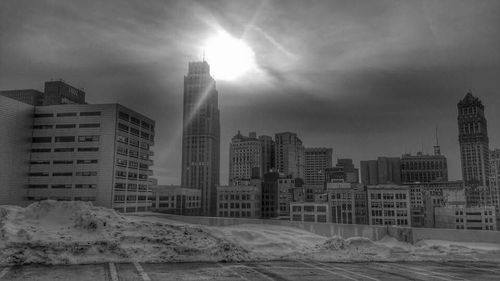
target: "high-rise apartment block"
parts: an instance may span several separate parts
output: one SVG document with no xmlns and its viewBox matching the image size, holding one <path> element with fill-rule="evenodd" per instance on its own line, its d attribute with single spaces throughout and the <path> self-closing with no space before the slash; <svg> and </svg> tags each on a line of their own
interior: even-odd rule
<svg viewBox="0 0 500 281">
<path fill-rule="evenodd" d="M 426 182 L 444 181 L 448 181 L 448 177 L 447 162 L 446 157 L 442 155 L 425 155 L 420 152 L 415 155 L 406 154 L 402 156 L 401 161 L 401 175 L 403 183 Z"/>
<path fill-rule="evenodd" d="M 311 185 L 320 186 L 324 186 L 325 182 L 325 170 L 332 167 L 332 148 L 305 148 L 304 154 L 305 156 L 304 182 L 304 184 L 308 186 Z"/>
<path fill-rule="evenodd" d="M 467 186 L 472 185 L 485 186 L 489 185 L 489 142 L 487 128 L 487 123 L 484 112 L 484 107 L 482 103 L 479 99 L 468 92 L 464 98 L 457 104 L 458 112 L 458 120 L 459 138 L 461 159 L 463 180 Z"/>
<path fill-rule="evenodd" d="M 190 62 L 188 68 L 188 73 L 184 78 L 183 126 L 182 151 L 182 187 L 200 189 L 202 192 L 201 196 L 202 214 L 216 216 L 217 206 L 216 187 L 219 183 L 220 157 L 220 127 L 218 103 L 218 94 L 214 80 L 210 75 L 210 68 L 207 62 L 203 61 L 201 62 Z"/>
<path fill-rule="evenodd" d="M 229 185 L 242 185 L 242 182 L 247 182 L 253 178 L 261 178 L 263 172 L 262 165 L 263 164 L 262 157 L 262 145 L 261 140 L 258 139 L 255 132 L 251 132 L 248 137 L 243 135 L 239 132 L 231 140 L 229 152 Z"/>
<path fill-rule="evenodd" d="M 305 158 L 304 153 L 304 147 L 301 140 L 297 136 L 295 133 L 285 132 L 283 133 L 279 133 L 275 135 L 275 167 L 280 173 L 284 173 L 285 175 L 289 175 L 293 178 L 299 178 L 304 179 Z"/>
<path fill-rule="evenodd" d="M 367 185 L 390 184 L 401 184 L 401 159 L 398 157 L 378 157 L 378 160 L 361 161 L 361 180 L 363 184 Z"/>
</svg>

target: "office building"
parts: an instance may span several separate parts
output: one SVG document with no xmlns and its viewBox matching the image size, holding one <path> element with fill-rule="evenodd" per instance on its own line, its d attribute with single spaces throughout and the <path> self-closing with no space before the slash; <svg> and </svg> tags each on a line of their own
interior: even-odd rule
<svg viewBox="0 0 500 281">
<path fill-rule="evenodd" d="M 341 181 L 349 183 L 359 183 L 359 171 L 354 165 L 352 159 L 338 159 L 335 167 L 325 169 L 325 182 L 329 182 L 341 180 Z"/>
<path fill-rule="evenodd" d="M 43 93 L 37 90 L 31 89 L 25 89 L 21 90 L 10 90 L 0 91 L 0 95 L 3 96 L 11 98 L 24 103 L 27 104 L 34 106 L 39 106 L 43 105 Z"/>
<path fill-rule="evenodd" d="M 292 202 L 304 200 L 304 193 L 302 179 L 295 179 L 288 175 L 276 172 L 271 172 L 264 175 L 264 179 L 262 183 L 262 218 L 272 218 L 289 219 L 290 211 L 290 203 Z"/>
<path fill-rule="evenodd" d="M 217 214 L 221 217 L 231 217 L 254 218 L 260 218 L 261 216 L 262 193 L 261 180 L 253 180 L 250 184 L 246 185 L 228 186 L 217 186 Z"/>
<path fill-rule="evenodd" d="M 215 216 L 217 209 L 216 203 L 217 199 L 216 194 L 216 187 L 219 183 L 220 159 L 220 130 L 218 100 L 218 94 L 214 80 L 210 75 L 210 68 L 207 62 L 190 62 L 188 68 L 188 73 L 184 78 L 183 124 L 182 151 L 182 179 L 181 186 L 185 188 L 201 189 L 202 211 L 203 215 L 208 215 Z"/>
<path fill-rule="evenodd" d="M 485 186 L 489 185 L 489 142 L 487 128 L 487 122 L 485 116 L 483 103 L 469 91 L 464 98 L 457 104 L 458 112 L 458 121 L 459 137 L 462 171 L 463 180 L 467 186 L 474 185 L 481 186 Z"/>
<path fill-rule="evenodd" d="M 308 186 L 324 186 L 325 180 L 325 170 L 332 167 L 332 148 L 305 148 L 304 153 L 305 157 L 304 180 L 304 184 Z"/>
<path fill-rule="evenodd" d="M 154 142 L 154 121 L 132 110 L 118 104 L 67 104 L 35 107 L 33 126 L 29 179 L 27 194 L 28 201 L 36 201 L 45 199 L 90 201 L 97 205 L 115 209 L 122 212 L 148 211 L 151 205 L 149 200 L 151 183 L 149 179 L 153 172 L 150 168 L 153 164 L 150 158 L 153 154 L 151 148 Z"/>
<path fill-rule="evenodd" d="M 29 183 L 28 179 L 32 131 L 34 107 L 32 105 L 25 103 L 0 95 L 0 127 L 2 131 L 0 139 L 0 153 L 1 157 L 0 166 L 0 205 L 18 205 L 23 206 L 27 204 L 26 198 L 27 188 Z"/>
<path fill-rule="evenodd" d="M 150 201 L 152 205 L 151 208 L 152 211 L 170 214 L 194 216 L 200 215 L 201 211 L 201 190 L 195 189 L 183 188 L 179 186 L 167 185 L 152 185 L 151 189 L 152 197 Z"/>
<path fill-rule="evenodd" d="M 352 188 L 350 183 L 339 184 L 329 183 L 327 187 L 328 201 L 331 212 L 331 223 L 350 224 L 368 224 L 368 204 L 366 187 L 359 185 Z"/>
<path fill-rule="evenodd" d="M 415 155 L 406 154 L 402 156 L 401 161 L 401 175 L 403 183 L 427 182 L 444 181 L 448 181 L 448 177 L 447 162 L 446 157 L 442 155 L 425 155 L 420 152 Z"/>
<path fill-rule="evenodd" d="M 497 230 L 497 214 L 494 206 L 472 207 L 468 207 L 461 205 L 463 206 L 455 206 L 439 207 L 435 209 L 435 227 L 438 228 L 458 229 L 477 230 Z"/>
<path fill-rule="evenodd" d="M 292 202 L 290 208 L 290 214 L 289 216 L 291 221 L 312 222 L 319 222 L 326 223 L 331 222 L 329 207 L 328 203 L 308 202 Z"/>
<path fill-rule="evenodd" d="M 369 223 L 371 225 L 388 225 L 407 226 L 411 226 L 410 203 L 410 197 L 409 188 L 405 186 L 391 185 L 379 185 L 375 186 L 367 186 L 368 207 Z"/>
<path fill-rule="evenodd" d="M 275 167 L 280 173 L 284 173 L 285 175 L 289 175 L 293 178 L 299 178 L 304 179 L 305 158 L 304 153 L 304 147 L 301 140 L 297 136 L 295 133 L 285 132 L 283 133 L 279 133 L 275 135 Z"/>
<path fill-rule="evenodd" d="M 262 157 L 262 162 L 261 166 L 262 168 L 262 172 L 261 177 L 266 173 L 271 172 L 275 167 L 275 145 L 274 141 L 271 136 L 263 135 L 262 135 L 258 137 L 261 142 L 261 148 L 262 154 L 261 159 Z"/>
<path fill-rule="evenodd" d="M 490 151 L 490 184 L 489 184 L 492 196 L 491 197 L 491 205 L 495 206 L 497 211 L 497 219 L 500 219 L 500 149 L 497 149 Z M 497 224 L 500 225 L 500 223 Z"/>
<path fill-rule="evenodd" d="M 253 178 L 261 178 L 263 170 L 262 167 L 262 143 L 257 137 L 255 132 L 251 132 L 248 137 L 242 135 L 239 131 L 231 140 L 229 151 L 229 186 L 240 185 L 245 181 L 247 181 Z"/>
<path fill-rule="evenodd" d="M 398 185 L 402 183 L 401 178 L 401 159 L 397 157 L 378 157 L 378 160 L 361 161 L 361 180 L 362 184 L 367 185 L 392 184 Z"/>
</svg>

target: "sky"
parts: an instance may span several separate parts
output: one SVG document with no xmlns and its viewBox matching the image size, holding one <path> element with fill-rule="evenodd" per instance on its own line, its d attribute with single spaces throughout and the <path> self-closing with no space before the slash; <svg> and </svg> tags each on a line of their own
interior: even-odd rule
<svg viewBox="0 0 500 281">
<path fill-rule="evenodd" d="M 254 131 L 260 135 L 288 131 L 297 133 L 306 147 L 331 147 L 335 158 L 352 158 L 359 168 L 359 161 L 419 152 L 432 153 L 437 128 L 442 153 L 448 158 L 450 179 L 461 179 L 456 104 L 469 90 L 481 99 L 486 108 L 491 148 L 500 147 L 500 32 L 500 0 L 471 1 L 467 0 L 411 1 L 397 0 L 249 1 L 237 0 L 215 1 L 161 1 L 157 0 L 139 1 L 51 1 L 1 0 L 0 5 L 0 90 L 34 88 L 42 91 L 44 81 L 61 78 L 71 85 L 85 88 L 88 103 L 120 103 L 156 120 L 155 159 L 154 173 L 160 184 L 180 184 L 183 76 L 187 73 L 188 62 L 202 60 L 204 42 L 223 31 L 245 42 L 255 53 L 255 68 L 233 81 L 217 80 L 221 118 L 221 184 L 227 184 L 230 139 L 240 130 L 244 134 Z"/>
</svg>

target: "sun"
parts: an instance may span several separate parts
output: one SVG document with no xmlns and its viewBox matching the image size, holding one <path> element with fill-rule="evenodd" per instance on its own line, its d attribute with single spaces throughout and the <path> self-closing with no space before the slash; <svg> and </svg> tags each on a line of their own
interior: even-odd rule
<svg viewBox="0 0 500 281">
<path fill-rule="evenodd" d="M 234 37 L 224 32 L 222 32 L 217 35 L 207 40 L 203 47 L 205 60 L 210 64 L 211 72 L 215 79 L 224 80 L 235 80 L 255 67 L 255 54 L 249 45 L 242 40 Z"/>
</svg>

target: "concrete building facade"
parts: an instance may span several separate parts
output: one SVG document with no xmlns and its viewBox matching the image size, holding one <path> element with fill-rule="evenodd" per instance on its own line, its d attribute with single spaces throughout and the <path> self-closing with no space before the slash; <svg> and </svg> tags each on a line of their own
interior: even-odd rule
<svg viewBox="0 0 500 281">
<path fill-rule="evenodd" d="M 325 170 L 332 167 L 332 156 L 333 150 L 330 148 L 314 147 L 316 148 L 305 148 L 304 153 L 305 157 L 304 180 L 304 185 L 313 185 L 324 186 L 325 180 Z"/>
<path fill-rule="evenodd" d="M 368 186 L 367 189 L 368 204 L 369 224 L 374 225 L 386 225 L 411 226 L 410 203 L 410 195 L 409 188 L 405 186 L 391 185 L 378 185 L 376 186 Z"/>
<path fill-rule="evenodd" d="M 398 185 L 402 183 L 401 178 L 401 159 L 398 157 L 380 157 L 376 160 L 361 161 L 361 180 L 362 184 L 367 185 L 392 184 Z"/>
<path fill-rule="evenodd" d="M 255 132 L 251 132 L 248 137 L 243 135 L 239 132 L 232 138 L 229 149 L 229 185 L 233 186 L 242 184 L 242 182 L 250 180 L 252 178 L 261 178 L 263 173 L 262 164 L 263 164 L 262 157 L 262 144 Z"/>
<path fill-rule="evenodd" d="M 329 203 L 307 202 L 292 202 L 290 208 L 290 212 L 289 216 L 291 221 L 314 222 L 318 222 L 327 223 L 331 222 L 329 207 Z"/>
<path fill-rule="evenodd" d="M 285 132 L 283 133 L 279 133 L 275 135 L 275 167 L 280 173 L 284 173 L 285 175 L 289 175 L 293 178 L 299 178 L 304 179 L 305 174 L 305 162 L 304 147 L 301 140 L 297 136 L 295 133 Z"/>
<path fill-rule="evenodd" d="M 415 155 L 406 154 L 401 157 L 401 175 L 403 183 L 426 182 L 444 181 L 448 181 L 448 177 L 447 160 L 445 156 L 441 155 L 425 155 L 420 152 Z"/>
<path fill-rule="evenodd" d="M 368 224 L 368 208 L 367 191 L 365 187 L 361 185 L 353 188 L 348 184 L 350 186 L 337 186 L 332 184 L 327 188 L 328 200 L 331 212 L 331 222 L 345 224 Z"/>
<path fill-rule="evenodd" d="M 185 215 L 198 216 L 201 212 L 201 190 L 195 189 L 183 188 L 179 186 L 167 185 L 152 185 L 151 190 L 152 196 L 150 201 L 152 202 L 151 210 L 157 212 L 180 215 Z"/>
<path fill-rule="evenodd" d="M 271 136 L 263 135 L 262 135 L 258 137 L 261 142 L 262 160 L 262 165 L 261 163 L 262 171 L 261 176 L 262 178 L 265 173 L 271 172 L 274 168 L 275 170 L 275 143 Z"/>
<path fill-rule="evenodd" d="M 467 207 L 463 205 L 461 206 L 457 206 L 439 207 L 435 209 L 436 228 L 462 229 L 475 230 L 497 230 L 497 224 L 496 211 L 494 206 L 472 207 Z"/>
<path fill-rule="evenodd" d="M 207 62 L 190 62 L 188 68 L 188 73 L 184 78 L 183 124 L 182 151 L 182 177 L 181 186 L 187 188 L 201 189 L 202 195 L 202 215 L 216 216 L 217 206 L 216 188 L 219 184 L 220 158 L 220 127 L 218 101 L 218 93 L 216 89 L 215 81 L 210 75 L 210 68 Z"/>
<path fill-rule="evenodd" d="M 217 186 L 217 193 L 218 198 L 217 205 L 217 213 L 219 217 L 232 217 L 255 218 L 261 218 L 262 200 L 262 184 L 260 180 L 254 180 L 251 184 L 247 185 L 227 186 Z"/>
</svg>

